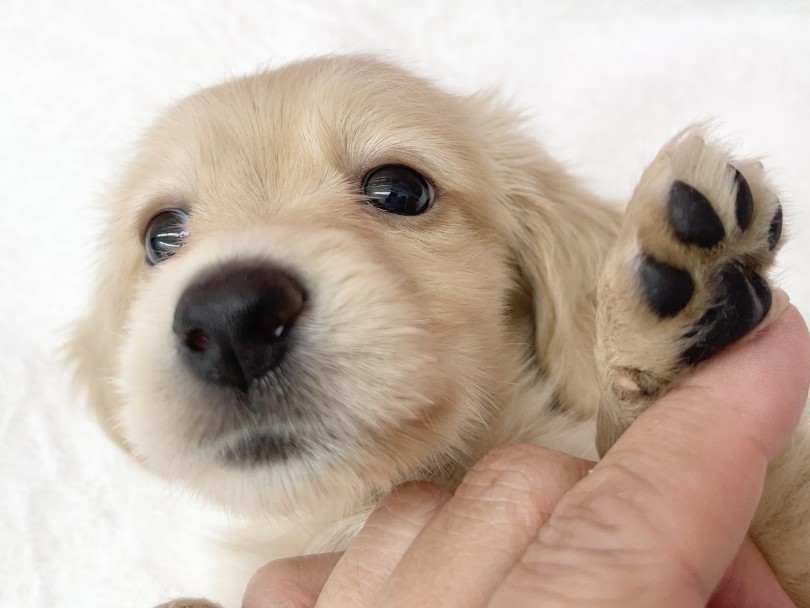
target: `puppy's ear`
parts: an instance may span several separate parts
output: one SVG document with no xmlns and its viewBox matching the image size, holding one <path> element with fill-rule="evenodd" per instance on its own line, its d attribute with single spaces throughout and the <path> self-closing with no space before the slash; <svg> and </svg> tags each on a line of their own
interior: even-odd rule
<svg viewBox="0 0 810 608">
<path fill-rule="evenodd" d="M 542 373 L 555 385 L 561 406 L 584 417 L 596 414 L 599 402 L 599 388 L 594 357 L 595 335 L 596 285 L 602 262 L 618 231 L 620 216 L 618 211 L 589 192 L 570 174 L 534 142 L 527 139 L 518 129 L 499 129 L 505 136 L 496 146 L 504 195 L 502 205 L 508 217 L 507 244 L 512 250 L 519 275 L 518 300 L 528 305 L 533 326 L 533 345 Z"/>
<path fill-rule="evenodd" d="M 119 344 L 123 334 L 129 299 L 142 261 L 137 252 L 127 250 L 127 244 L 131 239 L 128 226 L 116 226 L 114 221 L 108 228 L 107 237 L 99 250 L 101 265 L 97 271 L 97 282 L 86 314 L 72 325 L 70 335 L 62 350 L 62 359 L 73 375 L 73 387 L 79 392 L 84 394 L 89 408 L 104 432 L 119 446 L 128 451 L 126 444 L 117 426 L 117 421 L 120 399 L 114 381 Z"/>
</svg>

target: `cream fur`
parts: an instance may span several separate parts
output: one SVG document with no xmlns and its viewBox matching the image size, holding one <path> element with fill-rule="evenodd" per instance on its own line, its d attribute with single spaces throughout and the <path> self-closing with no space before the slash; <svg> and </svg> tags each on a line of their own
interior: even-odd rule
<svg viewBox="0 0 810 608">
<path fill-rule="evenodd" d="M 228 82 L 182 100 L 146 132 L 111 198 L 97 292 L 69 347 L 78 381 L 104 430 L 145 466 L 254 521 L 249 548 L 236 539 L 251 565 L 279 556 L 339 547 L 350 537 L 378 496 L 404 480 L 429 479 L 452 486 L 471 463 L 495 445 L 524 440 L 594 459 L 594 421 L 600 400 L 599 375 L 594 355 L 597 281 L 605 255 L 618 236 L 622 216 L 614 206 L 587 191 L 535 142 L 524 136 L 519 117 L 487 96 L 455 97 L 393 66 L 365 57 L 312 60 Z M 224 394 L 196 380 L 178 363 L 170 329 L 178 295 L 198 273 L 219 263 L 238 259 L 263 260 L 295 271 L 312 290 L 312 308 L 296 328 L 301 340 L 279 398 L 309 412 L 307 424 L 271 417 L 265 423 L 301 438 L 308 448 L 306 457 L 256 468 L 225 467 L 215 458 L 219 449 L 264 423 L 249 425 L 219 406 Z M 361 201 L 358 183 L 369 169 L 387 163 L 406 163 L 426 175 L 437 189 L 437 204 L 417 218 L 386 215 Z M 145 265 L 141 238 L 147 223 L 158 210 L 182 205 L 191 211 L 190 239 L 176 256 L 154 268 Z M 790 552 L 775 546 L 781 572 L 809 573 L 806 559 L 798 567 L 792 555 L 810 557 L 810 488 L 805 478 L 799 521 L 777 503 L 762 507 L 762 520 L 777 521 L 782 537 L 797 530 Z M 795 486 L 799 471 L 772 477 L 771 495 Z M 808 462 L 806 444 L 799 441 L 781 471 Z M 810 607 L 810 587 L 793 579 L 790 589 Z"/>
</svg>

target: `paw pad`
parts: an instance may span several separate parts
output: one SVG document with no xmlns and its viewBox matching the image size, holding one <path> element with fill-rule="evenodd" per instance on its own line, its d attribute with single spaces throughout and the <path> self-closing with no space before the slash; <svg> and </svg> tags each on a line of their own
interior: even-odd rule
<svg viewBox="0 0 810 608">
<path fill-rule="evenodd" d="M 736 220 L 742 231 L 746 231 L 750 224 L 753 214 L 754 205 L 753 196 L 749 185 L 739 170 L 733 167 L 729 167 L 734 171 L 734 177 L 737 187 L 735 210 Z"/>
<path fill-rule="evenodd" d="M 679 180 L 675 180 L 670 189 L 667 207 L 667 214 L 670 225 L 680 241 L 686 244 L 694 244 L 704 248 L 711 248 L 718 244 L 725 236 L 725 230 L 722 222 L 710 202 L 699 190 Z"/>
<path fill-rule="evenodd" d="M 721 271 L 712 292 L 714 304 L 683 337 L 695 338 L 694 342 L 683 354 L 683 360 L 688 364 L 693 365 L 710 357 L 726 346 L 747 334 L 763 319 L 770 309 L 772 301 L 772 294 L 766 281 L 758 274 L 747 271 L 737 262 L 729 262 Z"/>
<path fill-rule="evenodd" d="M 687 305 L 694 291 L 694 282 L 689 272 L 658 261 L 650 256 L 644 256 L 641 261 L 639 269 L 639 278 L 646 303 L 653 312 L 662 318 L 673 317 Z"/>
</svg>

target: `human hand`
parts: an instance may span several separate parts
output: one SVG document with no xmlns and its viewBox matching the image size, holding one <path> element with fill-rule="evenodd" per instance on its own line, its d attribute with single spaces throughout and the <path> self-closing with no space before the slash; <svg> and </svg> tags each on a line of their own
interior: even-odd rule
<svg viewBox="0 0 810 608">
<path fill-rule="evenodd" d="M 767 465 L 785 445 L 805 403 L 810 379 L 810 341 L 807 329 L 797 310 L 790 306 L 762 332 L 718 355 L 638 418 L 598 465 L 532 446 L 509 446 L 490 453 L 471 469 L 453 496 L 427 484 L 411 484 L 398 489 L 380 503 L 350 547 L 343 553 L 273 561 L 258 572 L 248 587 L 243 608 L 268 608 L 272 606 L 365 607 L 460 606 L 648 607 L 653 606 L 793 606 L 746 534 L 761 493 Z"/>
</svg>

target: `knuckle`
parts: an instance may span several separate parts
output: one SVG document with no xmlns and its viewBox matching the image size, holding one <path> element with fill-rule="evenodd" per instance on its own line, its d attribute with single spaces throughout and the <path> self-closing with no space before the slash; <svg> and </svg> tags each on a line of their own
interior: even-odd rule
<svg viewBox="0 0 810 608">
<path fill-rule="evenodd" d="M 455 495 L 461 508 L 475 513 L 474 504 L 484 504 L 489 512 L 498 507 L 532 517 L 538 514 L 547 514 L 566 491 L 582 477 L 587 469 L 584 461 L 548 449 L 530 445 L 511 445 L 494 449 L 472 467 L 460 485 Z"/>
</svg>

